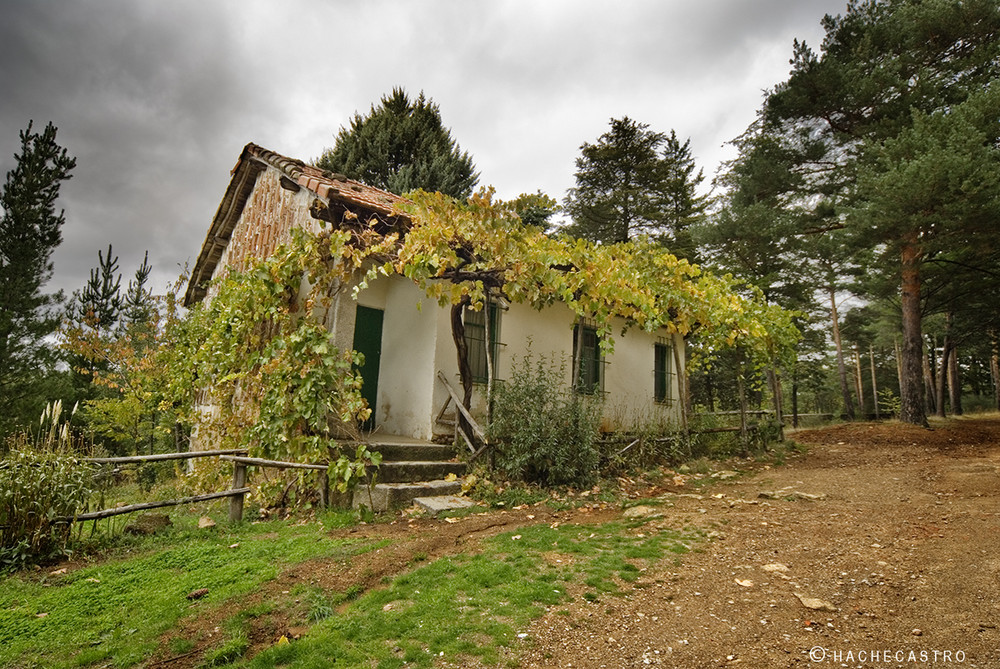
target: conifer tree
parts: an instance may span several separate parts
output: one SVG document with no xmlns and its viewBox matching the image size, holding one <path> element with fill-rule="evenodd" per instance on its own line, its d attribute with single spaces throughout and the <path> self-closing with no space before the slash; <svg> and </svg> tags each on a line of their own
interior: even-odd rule
<svg viewBox="0 0 1000 669">
<path fill-rule="evenodd" d="M 56 141 L 57 128 L 49 123 L 41 133 L 34 132 L 31 122 L 20 134 L 21 145 L 20 154 L 15 154 L 16 166 L 8 172 L 0 197 L 1 216 L 0 221 L 0 433 L 4 432 L 34 408 L 38 385 L 46 370 L 54 361 L 53 353 L 44 340 L 58 328 L 59 317 L 53 308 L 61 296 L 43 293 L 43 288 L 52 275 L 51 253 L 62 241 L 61 229 L 65 221 L 64 212 L 56 213 L 55 205 L 62 182 L 69 179 L 76 162 Z"/>
<path fill-rule="evenodd" d="M 875 249 L 869 273 L 882 273 L 893 280 L 902 323 L 901 420 L 918 424 L 926 423 L 923 400 L 921 319 L 925 265 L 975 236 L 979 249 L 995 245 L 996 187 L 997 150 L 995 109 L 998 103 L 995 81 L 1000 75 L 1000 8 L 994 0 L 870 0 L 850 2 L 844 15 L 823 18 L 826 35 L 818 54 L 803 43 L 795 42 L 790 77 L 767 95 L 759 122 L 760 132 L 777 148 L 768 154 L 782 166 L 772 173 L 789 177 L 776 188 L 779 206 L 796 214 L 801 225 L 794 235 L 820 235 L 843 229 L 845 245 L 832 251 L 841 262 L 860 249 Z"/>
<path fill-rule="evenodd" d="M 479 176 L 468 152 L 463 152 L 443 123 L 438 105 L 421 93 L 413 102 L 402 88 L 395 88 L 390 95 L 384 95 L 378 108 L 373 105 L 367 117 L 356 113 L 349 128 L 340 128 L 334 147 L 325 151 L 315 164 L 319 167 L 401 195 L 415 189 L 438 192 L 463 200 L 471 195 Z"/>
<path fill-rule="evenodd" d="M 121 292 L 121 274 L 118 263 L 118 256 L 113 255 L 112 245 L 109 244 L 106 255 L 98 250 L 98 266 L 91 269 L 88 282 L 79 294 L 74 294 L 73 304 L 70 311 L 76 310 L 78 319 L 92 329 L 99 331 L 107 331 L 117 324 L 123 304 Z"/>
<path fill-rule="evenodd" d="M 691 257 L 694 248 L 687 229 L 705 209 L 705 200 L 697 195 L 696 188 L 703 178 L 701 172 L 696 173 L 688 141 L 681 143 L 673 131 L 669 136 L 650 130 L 649 125 L 625 118 L 610 120 L 610 130 L 602 135 L 596 144 L 584 143 L 581 147 L 581 155 L 576 161 L 576 186 L 568 191 L 564 207 L 574 220 L 567 230 L 570 234 L 590 240 L 610 243 L 625 242 L 643 235 L 659 240 L 678 257 Z"/>
</svg>

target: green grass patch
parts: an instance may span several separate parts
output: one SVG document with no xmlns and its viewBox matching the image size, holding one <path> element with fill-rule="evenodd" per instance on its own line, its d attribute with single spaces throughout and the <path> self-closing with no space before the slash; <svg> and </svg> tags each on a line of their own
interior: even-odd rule
<svg viewBox="0 0 1000 669">
<path fill-rule="evenodd" d="M 343 558 L 369 550 L 375 542 L 330 539 L 318 523 L 299 525 L 276 521 L 203 531 L 180 528 L 118 548 L 107 561 L 63 575 L 38 576 L 23 572 L 0 578 L 0 666 L 33 666 L 29 659 L 50 667 L 88 666 L 100 662 L 102 666 L 129 667 L 143 661 L 155 651 L 159 638 L 183 617 L 245 595 L 277 575 L 283 567 L 316 557 Z M 218 663 L 237 652 L 239 633 L 230 640 L 214 661 Z M 210 590 L 204 598 L 189 602 L 185 595 L 201 587 Z"/>
<path fill-rule="evenodd" d="M 596 602 L 601 596 L 616 596 L 635 583 L 646 566 L 661 559 L 686 552 L 690 543 L 699 540 L 699 534 L 659 531 L 646 525 L 646 518 L 594 526 L 573 525 L 528 527 L 487 540 L 480 554 L 442 558 L 395 578 L 385 587 L 361 595 L 341 613 L 322 618 L 301 641 L 270 648 L 244 665 L 255 668 L 292 667 L 362 666 L 386 669 L 405 666 L 430 667 L 440 661 L 461 665 L 473 657 L 488 665 L 500 663 L 502 649 L 515 645 L 532 620 L 548 608 L 570 600 L 569 588 L 586 587 L 583 597 Z M 564 564 L 555 563 L 551 556 L 560 555 Z"/>
</svg>

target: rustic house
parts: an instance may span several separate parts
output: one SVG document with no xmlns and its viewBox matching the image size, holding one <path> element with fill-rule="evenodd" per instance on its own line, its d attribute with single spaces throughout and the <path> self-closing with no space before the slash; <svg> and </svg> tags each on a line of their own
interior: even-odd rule
<svg viewBox="0 0 1000 669">
<path fill-rule="evenodd" d="M 376 433 L 429 441 L 453 430 L 440 410 L 449 399 L 449 387 L 459 387 L 456 349 L 452 337 L 448 310 L 427 299 L 423 291 L 404 276 L 378 278 L 354 296 L 351 291 L 341 291 L 326 315 L 326 324 L 338 348 L 353 348 L 365 354 L 363 393 L 373 411 L 370 427 Z M 683 347 L 680 335 L 632 329 L 617 339 L 613 353 L 602 354 L 596 330 L 559 304 L 540 311 L 525 305 L 500 301 L 490 304 L 490 336 L 487 344 L 484 311 L 464 313 L 470 367 L 479 381 L 486 378 L 487 358 L 492 361 L 495 379 L 507 378 L 515 359 L 522 357 L 530 342 L 532 354 L 566 359 L 567 378 L 575 367 L 581 392 L 601 392 L 605 399 L 605 428 L 615 429 L 639 422 L 678 420 L 681 414 L 676 369 L 683 369 Z M 212 279 L 229 266 L 238 266 L 249 258 L 268 256 L 296 225 L 319 228 L 319 220 L 341 221 L 345 211 L 366 221 L 373 217 L 392 225 L 400 224 L 402 215 L 393 207 L 402 201 L 400 197 L 249 144 L 243 150 L 194 267 L 186 295 L 186 305 L 205 299 Z"/>
</svg>

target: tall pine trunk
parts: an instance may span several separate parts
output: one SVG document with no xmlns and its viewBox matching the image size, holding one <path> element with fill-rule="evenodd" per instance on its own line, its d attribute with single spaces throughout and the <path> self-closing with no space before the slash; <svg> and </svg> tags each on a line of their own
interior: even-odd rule
<svg viewBox="0 0 1000 669">
<path fill-rule="evenodd" d="M 874 411 L 876 420 L 881 420 L 879 403 L 875 361 L 874 357 L 873 346 L 869 345 L 869 351 L 870 367 L 872 386 L 872 391 Z"/>
<path fill-rule="evenodd" d="M 1000 340 L 998 340 L 998 334 L 996 330 L 990 330 L 991 348 L 990 366 L 994 392 L 996 409 L 1000 412 Z"/>
<path fill-rule="evenodd" d="M 921 282 L 920 270 L 921 252 L 915 233 L 910 233 L 905 240 L 901 252 L 901 307 L 902 325 L 901 378 L 903 385 L 901 392 L 900 421 L 907 423 L 928 426 L 923 402 L 922 363 L 922 346 L 920 300 Z"/>
<path fill-rule="evenodd" d="M 861 360 L 858 345 L 855 344 L 853 353 L 855 372 L 855 379 L 858 402 L 858 410 L 861 418 L 866 420 L 866 406 L 863 385 L 863 377 L 861 365 Z"/>
<path fill-rule="evenodd" d="M 832 281 L 829 287 L 829 293 L 831 308 L 832 332 L 835 345 L 838 371 L 844 406 L 844 412 L 849 420 L 853 420 L 855 417 L 854 407 L 849 387 L 841 340 L 839 321 L 836 302 L 835 287 Z"/>
<path fill-rule="evenodd" d="M 924 383 L 925 389 L 925 415 L 935 414 L 937 410 L 936 373 L 936 367 L 937 363 L 936 354 L 936 337 L 931 338 L 929 335 L 927 350 L 922 359 Z"/>
<path fill-rule="evenodd" d="M 798 392 L 798 373 L 796 367 L 793 366 L 791 384 L 791 395 L 792 417 L 792 428 L 799 428 Z"/>
<path fill-rule="evenodd" d="M 948 371 L 948 381 L 950 393 L 951 408 L 953 415 L 962 415 L 963 411 L 961 393 L 962 395 L 962 384 L 958 359 L 958 354 L 956 342 L 952 339 L 950 348 L 951 352 L 947 369 Z M 951 330 L 954 318 L 954 314 L 949 310 L 947 317 L 948 329 Z"/>
<path fill-rule="evenodd" d="M 901 398 L 904 384 L 902 369 L 902 357 L 901 348 L 898 339 L 894 338 L 894 357 L 896 365 L 899 392 Z"/>
<path fill-rule="evenodd" d="M 958 356 L 957 346 L 953 343 L 951 349 L 951 354 L 949 359 L 948 376 L 948 380 L 952 413 L 955 415 L 963 415 L 964 412 L 962 404 L 962 384 Z"/>
<path fill-rule="evenodd" d="M 936 397 L 936 415 L 939 417 L 946 417 L 946 413 L 945 398 L 948 392 L 948 376 L 947 372 L 950 362 L 952 351 L 952 345 L 950 333 L 944 336 L 940 367 L 938 371 Z"/>
</svg>

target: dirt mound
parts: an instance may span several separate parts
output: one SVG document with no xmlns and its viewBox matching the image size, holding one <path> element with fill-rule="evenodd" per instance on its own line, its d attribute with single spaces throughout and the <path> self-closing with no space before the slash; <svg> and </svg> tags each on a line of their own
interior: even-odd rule
<svg viewBox="0 0 1000 669">
<path fill-rule="evenodd" d="M 1000 418 L 976 418 L 953 419 L 944 421 L 933 420 L 929 428 L 895 422 L 873 423 L 849 423 L 821 428 L 798 430 L 789 437 L 800 443 L 828 445 L 849 444 L 856 446 L 912 446 L 916 445 L 945 449 L 967 446 L 978 447 L 995 443 L 1000 432 Z"/>
</svg>

